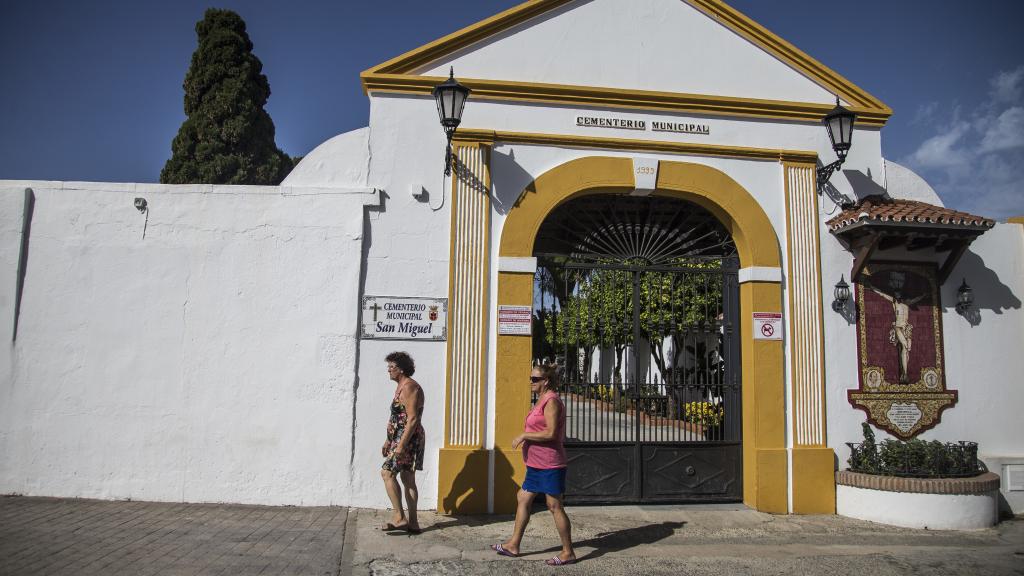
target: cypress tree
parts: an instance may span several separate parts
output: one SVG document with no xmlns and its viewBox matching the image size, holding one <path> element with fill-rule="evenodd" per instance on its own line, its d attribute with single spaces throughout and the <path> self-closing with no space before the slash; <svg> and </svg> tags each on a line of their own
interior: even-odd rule
<svg viewBox="0 0 1024 576">
<path fill-rule="evenodd" d="M 275 185 L 280 183 L 293 166 L 292 159 L 275 145 L 275 127 L 264 107 L 270 94 L 269 82 L 262 72 L 262 63 L 252 52 L 253 45 L 246 31 L 246 24 L 239 15 L 231 11 L 210 8 L 197 24 L 198 45 L 184 80 L 184 109 L 187 116 L 172 144 L 172 155 L 161 172 L 160 182 L 173 184 L 190 183 Z"/>
</svg>

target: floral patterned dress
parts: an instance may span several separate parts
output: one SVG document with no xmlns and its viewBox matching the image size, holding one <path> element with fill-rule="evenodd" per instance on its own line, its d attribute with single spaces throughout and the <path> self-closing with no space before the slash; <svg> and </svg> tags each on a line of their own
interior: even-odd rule
<svg viewBox="0 0 1024 576">
<path fill-rule="evenodd" d="M 423 464 L 425 448 L 425 432 L 422 425 L 417 425 L 417 429 L 413 431 L 405 451 L 400 455 L 396 456 L 395 451 L 401 440 L 405 431 L 408 419 L 408 415 L 405 406 L 400 400 L 400 389 L 397 389 L 392 402 L 387 432 L 388 450 L 382 468 L 395 473 L 405 470 L 423 470 Z"/>
</svg>

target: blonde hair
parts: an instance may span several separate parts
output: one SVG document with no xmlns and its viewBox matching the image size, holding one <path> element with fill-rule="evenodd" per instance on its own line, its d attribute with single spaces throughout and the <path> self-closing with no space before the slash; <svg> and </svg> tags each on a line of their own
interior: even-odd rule
<svg viewBox="0 0 1024 576">
<path fill-rule="evenodd" d="M 547 383 L 546 387 L 550 390 L 558 390 L 560 386 L 560 369 L 558 365 L 554 363 L 539 363 L 533 367 L 546 379 Z"/>
</svg>

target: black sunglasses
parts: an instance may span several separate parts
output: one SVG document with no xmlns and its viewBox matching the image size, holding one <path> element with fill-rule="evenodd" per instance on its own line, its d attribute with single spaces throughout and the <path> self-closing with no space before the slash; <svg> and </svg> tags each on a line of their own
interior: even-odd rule
<svg viewBox="0 0 1024 576">
<path fill-rule="evenodd" d="M 546 378 L 544 377 L 530 376 L 530 381 L 533 383 L 537 383 L 546 380 Z"/>
</svg>

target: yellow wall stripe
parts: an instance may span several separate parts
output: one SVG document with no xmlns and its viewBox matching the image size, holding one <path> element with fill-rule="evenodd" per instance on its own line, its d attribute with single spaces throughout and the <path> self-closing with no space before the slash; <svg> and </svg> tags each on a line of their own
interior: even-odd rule
<svg viewBox="0 0 1024 576">
<path fill-rule="evenodd" d="M 618 150 L 724 157 L 814 164 L 817 160 L 817 153 L 813 151 L 745 147 L 642 139 L 630 139 L 572 135 L 500 131 L 482 129 L 462 128 L 456 134 L 454 138 L 456 142 L 479 143 L 528 144 L 550 146 L 560 146 L 609 150 Z"/>
</svg>

